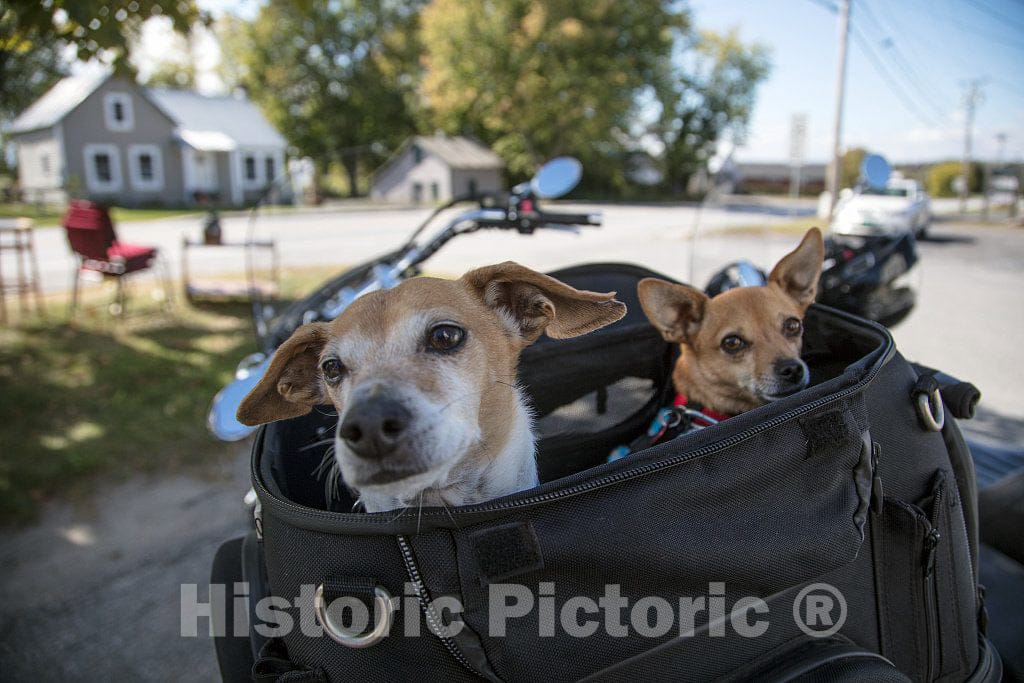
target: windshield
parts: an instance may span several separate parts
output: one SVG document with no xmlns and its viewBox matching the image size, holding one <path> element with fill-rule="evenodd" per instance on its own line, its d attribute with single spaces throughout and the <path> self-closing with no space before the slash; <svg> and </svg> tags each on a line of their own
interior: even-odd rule
<svg viewBox="0 0 1024 683">
<path fill-rule="evenodd" d="M 872 188 L 867 188 L 862 191 L 862 194 L 871 195 L 903 197 L 911 196 L 908 189 L 903 187 L 891 187 L 878 189 Z"/>
</svg>

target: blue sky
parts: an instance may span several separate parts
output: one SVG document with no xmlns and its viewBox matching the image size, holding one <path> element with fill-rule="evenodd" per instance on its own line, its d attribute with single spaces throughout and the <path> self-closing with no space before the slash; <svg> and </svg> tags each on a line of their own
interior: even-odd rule
<svg viewBox="0 0 1024 683">
<path fill-rule="evenodd" d="M 844 108 L 843 145 L 861 145 L 901 163 L 960 157 L 964 138 L 963 82 L 981 77 L 984 100 L 977 106 L 974 130 L 976 155 L 994 159 L 998 153 L 997 132 L 1008 134 L 1003 158 L 1024 159 L 1024 0 L 852 0 L 851 24 L 862 37 L 849 42 L 846 103 Z M 837 0 L 691 0 L 697 26 L 722 32 L 736 26 L 742 39 L 760 41 L 772 51 L 773 73 L 760 89 L 748 144 L 736 154 L 741 159 L 782 160 L 788 157 L 791 114 L 804 112 L 808 119 L 807 159 L 824 161 L 830 153 L 838 37 L 838 16 L 826 8 Z M 888 71 L 892 85 L 881 76 L 863 46 L 867 43 Z"/>
<path fill-rule="evenodd" d="M 897 162 L 933 161 L 961 156 L 964 139 L 964 82 L 981 78 L 984 99 L 977 106 L 974 129 L 975 156 L 994 160 L 999 153 L 998 132 L 1007 136 L 1002 159 L 1024 160 L 1024 0 L 852 0 L 851 24 L 842 146 L 864 146 Z M 784 161 L 788 159 L 791 118 L 796 112 L 807 115 L 806 160 L 825 161 L 830 154 L 839 18 L 828 8 L 839 0 L 689 0 L 697 27 L 721 32 L 736 27 L 743 40 L 760 42 L 771 50 L 773 73 L 761 87 L 747 142 L 736 154 L 742 160 Z M 259 4 L 254 0 L 199 0 L 200 5 L 217 14 L 228 12 L 252 18 Z M 870 49 L 886 75 L 870 60 Z"/>
</svg>

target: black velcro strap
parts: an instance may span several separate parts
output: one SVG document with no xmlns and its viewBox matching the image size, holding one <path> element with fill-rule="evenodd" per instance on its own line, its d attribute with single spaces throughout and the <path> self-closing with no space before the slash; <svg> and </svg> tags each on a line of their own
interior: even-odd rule
<svg viewBox="0 0 1024 683">
<path fill-rule="evenodd" d="M 541 549 L 534 529 L 528 521 L 521 521 L 482 529 L 472 532 L 468 538 L 481 575 L 481 582 L 485 584 L 500 581 L 529 572 L 542 569 L 544 565 Z"/>
<path fill-rule="evenodd" d="M 848 410 L 836 410 L 800 420 L 800 425 L 808 443 L 808 457 L 817 457 L 844 446 L 854 439 L 859 439 L 856 432 L 852 417 L 848 417 Z"/>
</svg>

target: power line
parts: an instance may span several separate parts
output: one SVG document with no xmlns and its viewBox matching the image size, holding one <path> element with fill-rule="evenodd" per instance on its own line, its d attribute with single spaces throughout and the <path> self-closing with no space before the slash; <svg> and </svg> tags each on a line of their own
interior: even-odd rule
<svg viewBox="0 0 1024 683">
<path fill-rule="evenodd" d="M 810 1 L 824 8 L 834 14 L 839 12 L 838 6 L 828 0 L 812 0 Z"/>
<path fill-rule="evenodd" d="M 853 25 L 853 36 L 861 47 L 879 75 L 883 78 L 890 90 L 900 101 L 906 110 L 930 126 L 938 126 L 937 122 L 908 97 L 906 91 L 901 88 L 885 67 L 883 62 L 875 52 L 869 41 L 863 35 L 858 26 Z"/>
<path fill-rule="evenodd" d="M 1016 28 L 1016 30 L 1024 32 L 1024 23 L 1020 23 L 1014 19 L 1007 16 L 985 5 L 978 0 L 967 0 L 967 2 L 983 12 L 1003 23 Z"/>
<path fill-rule="evenodd" d="M 937 104 L 933 98 L 935 89 L 930 90 L 924 87 L 923 82 L 924 80 L 900 50 L 895 40 L 892 36 L 892 32 L 887 30 L 877 18 L 866 1 L 862 1 L 858 4 L 863 16 L 875 25 L 879 33 L 884 35 L 885 45 L 891 52 L 893 57 L 891 62 L 899 68 L 907 82 L 917 91 L 922 101 L 928 104 L 939 117 L 946 118 L 946 113 L 943 107 Z"/>
</svg>

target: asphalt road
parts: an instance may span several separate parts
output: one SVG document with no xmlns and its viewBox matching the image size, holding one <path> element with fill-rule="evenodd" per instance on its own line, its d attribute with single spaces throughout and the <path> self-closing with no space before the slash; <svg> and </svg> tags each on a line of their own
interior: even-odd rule
<svg viewBox="0 0 1024 683">
<path fill-rule="evenodd" d="M 217 544 L 247 528 L 240 497 L 247 487 L 247 449 L 233 445 L 234 455 L 214 477 L 137 478 L 117 485 L 99 485 L 93 502 L 75 507 L 59 503 L 48 505 L 36 527 L 0 533 L 0 675 L 5 680 L 216 680 L 217 674 L 211 639 L 180 637 L 179 595 L 181 583 L 205 583 Z M 1024 319 L 1020 293 L 1024 284 L 1024 230 L 942 223 L 935 226 L 932 239 L 921 243 L 920 306 L 893 331 L 898 344 L 906 356 L 976 383 L 984 392 L 982 420 L 963 426 L 984 438 L 1024 445 L 1024 402 L 1018 398 L 1024 379 Z M 694 208 L 605 207 L 606 227 L 575 235 L 555 234 L 526 238 L 515 235 L 475 235 L 454 244 L 429 265 L 434 272 L 458 273 L 470 266 L 512 258 L 541 270 L 593 260 L 638 261 L 674 277 L 689 278 Z M 421 212 L 379 212 L 278 216 L 261 228 L 277 234 L 285 265 L 356 262 L 396 244 Z M 797 243 L 798 235 L 711 232 L 725 227 L 785 220 L 770 208 L 753 213 L 718 209 L 704 213 L 693 281 L 700 283 L 718 266 L 745 255 L 768 267 Z M 160 243 L 173 250 L 183 231 L 196 229 L 190 222 L 168 221 L 122 228 L 126 239 Z M 56 269 L 57 256 L 50 254 L 45 262 L 54 288 L 67 263 Z M 54 231 L 39 243 L 54 252 L 63 238 Z M 228 219 L 229 237 L 245 226 L 239 220 Z"/>
</svg>

